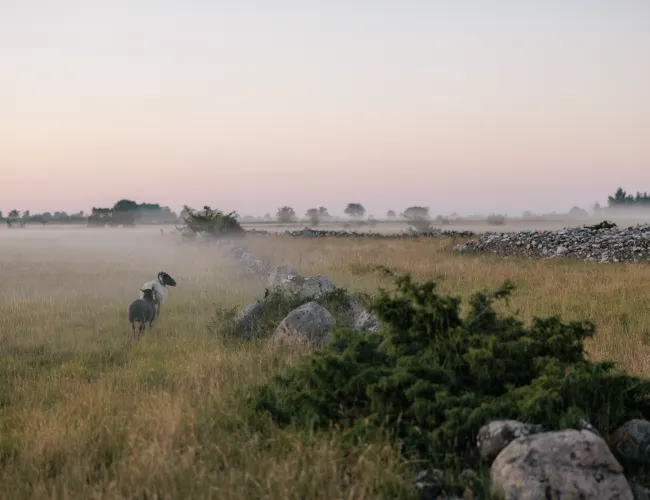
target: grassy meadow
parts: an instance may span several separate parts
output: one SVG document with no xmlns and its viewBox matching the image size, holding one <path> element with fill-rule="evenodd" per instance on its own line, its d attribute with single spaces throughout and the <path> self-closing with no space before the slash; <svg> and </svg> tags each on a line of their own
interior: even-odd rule
<svg viewBox="0 0 650 500">
<path fill-rule="evenodd" d="M 267 349 L 263 344 L 225 345 L 207 329 L 216 307 L 243 306 L 263 294 L 264 284 L 248 278 L 213 246 L 181 244 L 161 237 L 157 229 L 45 228 L 0 231 L 0 498 L 214 498 L 314 498 L 331 499 L 408 498 L 412 493 L 403 461 L 381 436 L 360 449 L 349 449 L 339 431 L 313 435 L 276 428 L 266 417 L 252 414 L 245 399 L 250 390 L 298 359 L 302 353 Z M 247 237 L 244 245 L 263 260 L 292 266 L 306 276 L 324 274 L 341 286 L 371 292 L 392 283 L 372 268 L 379 263 L 400 272 L 409 272 L 418 280 L 437 278 L 443 291 L 465 296 L 478 289 L 496 287 L 508 278 L 518 287 L 508 308 L 527 320 L 536 315 L 560 315 L 565 319 L 592 319 L 599 329 L 587 350 L 596 359 L 613 359 L 631 373 L 650 377 L 649 265 L 631 264 L 604 265 L 571 261 L 536 261 L 455 255 L 453 239 L 392 240 L 259 238 Z M 147 331 L 137 344 L 132 341 L 125 311 L 141 285 L 164 269 L 178 281 L 151 332 Z"/>
</svg>

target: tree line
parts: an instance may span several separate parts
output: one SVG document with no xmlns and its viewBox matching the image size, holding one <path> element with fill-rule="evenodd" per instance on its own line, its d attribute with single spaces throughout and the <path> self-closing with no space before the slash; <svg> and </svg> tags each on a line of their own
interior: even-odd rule
<svg viewBox="0 0 650 500">
<path fill-rule="evenodd" d="M 137 224 L 171 224 L 180 222 L 193 210 L 186 205 L 178 215 L 168 207 L 155 203 L 138 203 L 132 200 L 121 199 L 111 207 L 93 207 L 89 215 L 81 211 L 70 214 L 64 211 L 48 212 L 32 214 L 29 210 L 22 212 L 13 208 L 5 216 L 0 209 L 0 221 L 5 221 L 10 228 L 16 225 L 23 226 L 28 223 L 39 223 L 44 225 L 50 223 L 86 224 L 93 226 L 133 226 Z M 613 195 L 608 197 L 607 203 L 608 208 L 635 207 L 650 207 L 650 194 L 646 192 L 637 192 L 634 196 L 619 187 Z M 424 228 L 431 219 L 428 207 L 411 206 L 398 215 L 403 219 Z M 313 225 L 331 219 L 328 208 L 321 206 L 308 209 L 303 216 Z M 274 216 L 276 220 L 283 223 L 290 223 L 299 220 L 293 207 L 286 205 L 279 208 Z M 354 219 L 361 220 L 367 212 L 361 203 L 351 202 L 344 208 L 344 214 Z M 587 211 L 573 206 L 569 215 L 585 215 Z M 399 217 L 394 210 L 389 210 L 385 215 L 389 220 Z M 436 220 L 444 224 L 449 221 L 439 215 Z M 597 202 L 594 207 L 595 211 L 603 210 Z M 372 223 L 375 218 L 371 215 L 367 219 Z M 272 219 L 268 213 L 264 219 Z M 531 215 L 525 212 L 524 216 Z"/>
<path fill-rule="evenodd" d="M 636 207 L 650 207 L 650 194 L 637 192 L 635 196 L 627 193 L 626 191 L 619 187 L 613 196 L 608 196 L 608 206 L 611 208 L 635 206 Z"/>
<path fill-rule="evenodd" d="M 137 203 L 133 200 L 121 199 L 111 207 L 93 207 L 89 215 L 81 211 L 71 214 L 64 211 L 46 212 L 33 214 L 28 210 L 21 212 L 16 209 L 10 210 L 5 216 L 0 209 L 0 221 L 4 221 L 10 227 L 17 225 L 23 227 L 28 223 L 39 223 L 43 225 L 51 223 L 80 224 L 86 224 L 90 226 L 120 226 L 133 226 L 137 224 L 166 224 L 178 222 L 181 218 L 167 206 L 162 206 L 156 203 Z"/>
</svg>

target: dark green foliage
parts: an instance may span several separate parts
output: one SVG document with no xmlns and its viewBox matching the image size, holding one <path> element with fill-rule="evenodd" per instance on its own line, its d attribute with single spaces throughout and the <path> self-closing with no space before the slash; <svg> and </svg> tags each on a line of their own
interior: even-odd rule
<svg viewBox="0 0 650 500">
<path fill-rule="evenodd" d="M 611 208 L 626 206 L 633 206 L 650 207 L 650 194 L 637 192 L 635 197 L 627 193 L 626 191 L 619 187 L 613 196 L 608 196 L 608 206 Z"/>
<path fill-rule="evenodd" d="M 344 210 L 345 214 L 352 217 L 361 217 L 365 214 L 366 210 L 360 203 L 349 203 Z"/>
<path fill-rule="evenodd" d="M 203 211 L 197 211 L 186 206 L 183 215 L 183 220 L 186 226 L 181 230 L 194 235 L 199 234 L 203 234 L 212 238 L 239 236 L 243 236 L 244 231 L 238 221 L 236 212 L 224 213 L 218 210 L 214 210 L 208 206 L 204 206 Z"/>
<path fill-rule="evenodd" d="M 382 426 L 389 430 L 408 456 L 426 460 L 435 466 L 453 469 L 477 465 L 476 434 L 481 426 L 494 419 L 515 419 L 542 424 L 549 430 L 579 426 L 583 418 L 606 434 L 627 419 L 650 414 L 650 382 L 615 371 L 613 363 L 587 361 L 583 348 L 584 340 L 594 335 L 594 326 L 588 322 L 563 322 L 557 317 L 535 318 L 529 327 L 514 317 L 498 314 L 493 308 L 494 299 L 506 299 L 514 288 L 508 283 L 491 294 L 480 292 L 470 297 L 468 315 L 460 316 L 461 298 L 437 294 L 435 282 L 413 283 L 408 275 L 396 278 L 397 289 L 391 293 L 382 290 L 370 306 L 382 323 L 382 332 L 360 334 L 344 328 L 338 328 L 330 344 L 259 389 L 252 402 L 256 409 L 268 412 L 279 425 L 295 425 L 305 429 L 326 428 L 333 423 L 358 430 L 359 435 Z"/>
</svg>

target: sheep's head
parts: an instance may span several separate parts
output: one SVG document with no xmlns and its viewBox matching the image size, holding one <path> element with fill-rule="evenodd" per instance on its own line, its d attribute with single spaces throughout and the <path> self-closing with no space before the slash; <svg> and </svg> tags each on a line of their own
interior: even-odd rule
<svg viewBox="0 0 650 500">
<path fill-rule="evenodd" d="M 158 273 L 158 281 L 162 284 L 166 286 L 170 286 L 175 287 L 176 285 L 176 281 L 167 273 L 162 271 Z"/>
<path fill-rule="evenodd" d="M 154 299 L 154 293 L 153 289 L 149 288 L 145 288 L 147 289 L 141 289 L 141 291 L 143 294 L 143 299 L 153 301 Z"/>
</svg>

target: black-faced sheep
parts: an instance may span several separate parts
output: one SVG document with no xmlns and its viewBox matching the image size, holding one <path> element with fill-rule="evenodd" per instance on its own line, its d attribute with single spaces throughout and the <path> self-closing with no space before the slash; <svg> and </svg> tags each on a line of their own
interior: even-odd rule
<svg viewBox="0 0 650 500">
<path fill-rule="evenodd" d="M 167 272 L 162 271 L 159 272 L 156 280 L 153 280 L 146 283 L 141 287 L 141 291 L 149 289 L 153 291 L 154 297 L 154 302 L 157 307 L 156 315 L 160 315 L 161 304 L 167 299 L 168 293 L 166 286 L 176 287 L 176 282 Z M 142 292 L 140 297 L 143 298 Z"/>
</svg>

